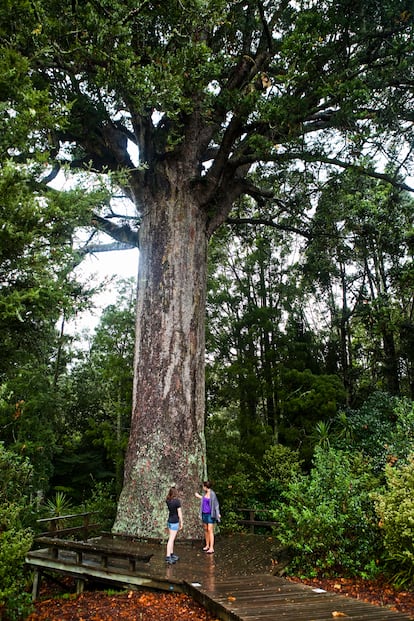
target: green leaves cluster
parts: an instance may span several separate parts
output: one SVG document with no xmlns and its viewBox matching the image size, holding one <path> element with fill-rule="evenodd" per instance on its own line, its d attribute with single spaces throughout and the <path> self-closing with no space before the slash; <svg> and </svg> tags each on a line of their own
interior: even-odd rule
<svg viewBox="0 0 414 621">
<path fill-rule="evenodd" d="M 1 617 L 8 621 L 24 618 L 30 610 L 30 595 L 26 590 L 26 575 L 24 569 L 24 559 L 33 542 L 33 531 L 29 528 L 30 518 L 35 514 L 29 500 L 29 495 L 31 488 L 31 479 L 33 468 L 28 460 L 17 456 L 14 452 L 6 449 L 3 443 L 0 443 L 0 611 Z"/>
<path fill-rule="evenodd" d="M 316 448 L 314 458 L 313 467 L 309 475 L 304 475 L 296 482 L 291 483 L 287 491 L 283 495 L 283 503 L 272 514 L 279 524 L 274 536 L 280 544 L 289 548 L 292 560 L 289 565 L 289 572 L 297 575 L 372 575 L 375 570 L 375 559 L 379 559 L 381 548 L 381 539 L 372 502 L 369 498 L 369 493 L 378 486 L 378 482 L 370 470 L 369 462 L 356 453 L 352 455 L 347 452 Z"/>
<path fill-rule="evenodd" d="M 383 533 L 386 564 L 387 569 L 391 574 L 395 583 L 401 587 L 411 586 L 414 582 L 414 457 L 412 453 L 407 463 L 403 463 L 395 465 L 386 465 L 386 485 L 384 490 L 373 495 L 376 511 L 380 520 L 380 527 Z"/>
</svg>

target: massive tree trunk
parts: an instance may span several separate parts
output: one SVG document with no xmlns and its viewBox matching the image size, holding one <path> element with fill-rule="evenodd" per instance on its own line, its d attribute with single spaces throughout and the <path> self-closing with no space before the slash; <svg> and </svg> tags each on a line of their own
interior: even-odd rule
<svg viewBox="0 0 414 621">
<path fill-rule="evenodd" d="M 182 494 L 185 538 L 201 538 L 202 532 L 198 514 L 198 502 L 194 495 L 206 474 L 204 430 L 204 399 L 205 301 L 207 254 L 206 214 L 198 205 L 183 177 L 186 173 L 178 164 L 167 168 L 167 187 L 147 197 L 140 232 L 140 252 L 138 284 L 136 338 L 135 378 L 131 432 L 125 465 L 124 487 L 119 500 L 117 516 L 113 530 L 150 538 L 165 536 L 167 513 L 165 499 L 169 488 L 174 482 Z"/>
</svg>

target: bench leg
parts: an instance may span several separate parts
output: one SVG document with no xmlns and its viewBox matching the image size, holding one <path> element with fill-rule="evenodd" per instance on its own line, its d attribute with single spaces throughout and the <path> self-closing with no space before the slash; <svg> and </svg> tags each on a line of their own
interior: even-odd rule
<svg viewBox="0 0 414 621">
<path fill-rule="evenodd" d="M 37 569 L 33 571 L 35 572 L 34 573 L 32 591 L 32 600 L 33 602 L 38 598 L 40 590 L 40 586 L 41 582 L 42 574 L 41 570 Z"/>
<path fill-rule="evenodd" d="M 85 581 L 82 579 L 77 579 L 76 584 L 76 594 L 79 595 L 83 593 L 84 589 Z"/>
</svg>

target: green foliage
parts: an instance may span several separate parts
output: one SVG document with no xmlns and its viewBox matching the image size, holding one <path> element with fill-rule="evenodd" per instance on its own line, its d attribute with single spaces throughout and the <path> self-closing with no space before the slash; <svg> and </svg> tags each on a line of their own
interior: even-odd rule
<svg viewBox="0 0 414 621">
<path fill-rule="evenodd" d="M 301 474 L 301 468 L 302 462 L 299 456 L 299 452 L 288 447 L 278 444 L 270 447 L 265 451 L 261 463 L 257 465 L 257 474 L 256 497 L 269 507 L 275 506 L 280 503 L 283 494 L 289 487 L 291 483 L 299 478 Z"/>
<path fill-rule="evenodd" d="M 352 169 L 332 174 L 320 195 L 312 223 L 312 238 L 305 251 L 304 284 L 315 294 L 319 291 L 327 301 L 330 320 L 327 329 L 330 369 L 340 373 L 352 402 L 363 399 L 375 390 L 387 390 L 393 394 L 410 394 L 409 386 L 412 369 L 406 338 L 410 339 L 412 320 L 410 313 L 412 294 L 410 263 L 407 259 L 408 249 L 408 236 L 412 226 L 413 205 L 411 196 L 377 180 L 361 178 L 357 170 Z M 394 169 L 388 165 L 388 171 L 395 174 Z"/>
<path fill-rule="evenodd" d="M 0 615 L 4 606 L 2 619 L 7 620 L 24 619 L 31 610 L 31 596 L 26 589 L 27 583 L 24 568 L 25 556 L 32 546 L 33 540 L 32 530 L 21 527 L 20 513 L 23 508 L 16 505 L 0 504 L 0 511 Z"/>
<path fill-rule="evenodd" d="M 14 376 L 7 381 L 3 386 L 7 399 L 0 400 L 0 420 L 3 424 L 5 429 L 4 438 L 9 448 L 21 455 L 29 458 L 33 468 L 33 488 L 44 492 L 48 489 L 49 479 L 53 468 L 52 463 L 55 445 L 55 428 L 57 416 L 57 401 L 56 392 L 51 385 L 52 381 L 49 368 L 39 363 L 35 366 L 31 364 L 22 364 Z M 50 396 L 55 396 L 53 401 Z"/>
<path fill-rule="evenodd" d="M 405 461 L 409 458 L 410 453 L 412 453 L 414 444 L 414 402 L 404 398 L 400 399 L 396 399 L 394 403 L 394 415 L 396 418 L 395 428 L 391 436 L 388 440 L 388 449 L 389 455 L 395 458 Z"/>
<path fill-rule="evenodd" d="M 4 442 L 0 442 L 0 501 L 2 504 L 7 503 L 11 503 L 15 501 L 19 502 L 27 493 L 30 488 L 31 481 L 33 473 L 33 468 L 28 459 L 24 458 L 5 448 Z"/>
<path fill-rule="evenodd" d="M 47 514 L 47 517 L 60 517 L 68 514 L 73 511 L 73 506 L 71 500 L 67 497 L 65 493 L 61 491 L 57 491 L 54 498 L 50 498 L 46 500 L 45 510 Z"/>
<path fill-rule="evenodd" d="M 26 526 L 33 514 L 33 509 L 26 498 L 30 487 L 32 468 L 28 460 L 20 457 L 11 451 L 5 449 L 3 443 L 0 443 L 0 585 L 0 614 L 2 619 L 13 621 L 25 617 L 30 610 L 30 596 L 26 591 L 26 576 L 24 568 L 24 559 L 33 542 L 33 534 L 31 529 Z"/>
<path fill-rule="evenodd" d="M 76 505 L 87 501 L 96 482 L 112 481 L 115 475 L 116 493 L 120 492 L 123 475 L 123 460 L 128 438 L 132 405 L 135 304 L 135 289 L 133 281 L 121 281 L 118 285 L 118 295 L 115 303 L 106 308 L 91 340 L 90 347 L 72 366 L 71 373 L 61 380 L 59 387 L 62 395 L 61 420 L 57 441 L 60 450 L 54 460 L 54 471 L 51 481 L 53 488 L 66 491 Z"/>
<path fill-rule="evenodd" d="M 309 475 L 303 476 L 297 481 L 293 481 L 284 495 L 284 503 L 273 514 L 279 525 L 275 535 L 279 543 L 290 550 L 291 560 L 287 570 L 291 574 L 300 574 L 309 576 L 322 575 L 359 575 L 366 576 L 373 571 L 372 559 L 377 559 L 381 549 L 379 532 L 372 502 L 369 497 L 369 492 L 376 488 L 377 482 L 371 473 L 369 463 L 358 454 L 350 455 L 342 451 L 316 448 L 313 467 Z"/>
<path fill-rule="evenodd" d="M 380 520 L 380 526 L 384 536 L 384 543 L 386 563 L 386 568 L 392 576 L 394 581 L 398 586 L 411 587 L 414 583 L 414 455 L 412 454 L 407 464 L 392 466 L 386 465 L 386 487 L 382 492 L 373 494 L 373 498 L 375 502 L 375 508 Z"/>
<path fill-rule="evenodd" d="M 314 435 L 314 427 L 320 420 L 327 421 L 336 415 L 338 408 L 345 402 L 345 392 L 343 384 L 339 377 L 335 375 L 319 374 L 317 375 L 308 370 L 300 371 L 292 369 L 282 372 L 281 389 L 280 394 L 283 424 L 281 424 L 280 435 L 281 442 L 294 447 L 305 438 L 300 454 L 309 461 L 313 451 L 314 442 L 318 440 Z"/>
<path fill-rule="evenodd" d="M 96 483 L 92 490 L 91 496 L 84 503 L 85 510 L 97 513 L 93 516 L 93 520 L 100 524 L 101 530 L 110 531 L 114 522 L 117 504 L 116 501 L 117 499 L 113 484 L 109 483 Z"/>
<path fill-rule="evenodd" d="M 25 168 L 7 157 L 0 162 L 0 322 L 1 341 L 0 376 L 0 423 L 5 443 L 17 453 L 29 457 L 34 469 L 33 484 L 36 490 L 46 492 L 53 469 L 53 459 L 56 448 L 56 433 L 61 412 L 61 404 L 58 383 L 69 359 L 70 338 L 57 330 L 58 320 L 62 324 L 89 304 L 87 290 L 78 283 L 72 269 L 82 260 L 73 247 L 75 226 L 89 222 L 92 202 L 104 199 L 105 194 L 99 190 L 90 192 L 77 187 L 66 193 L 60 193 L 49 188 L 45 191 L 39 181 L 45 173 L 44 166 L 33 163 Z"/>
<path fill-rule="evenodd" d="M 209 477 L 217 483 L 226 479 L 230 473 L 237 472 L 240 468 L 240 433 L 238 428 L 237 411 L 231 408 L 218 411 L 208 417 L 206 427 L 206 438 L 207 450 L 209 457 Z"/>
<path fill-rule="evenodd" d="M 359 451 L 370 458 L 374 471 L 379 475 L 384 473 L 385 466 L 388 461 L 405 460 L 412 449 L 412 444 L 414 436 L 414 414 L 412 401 L 398 398 L 383 392 L 376 392 L 366 399 L 359 409 L 351 410 L 344 410 L 333 422 L 331 430 L 331 441 L 333 445 L 344 450 Z"/>
</svg>

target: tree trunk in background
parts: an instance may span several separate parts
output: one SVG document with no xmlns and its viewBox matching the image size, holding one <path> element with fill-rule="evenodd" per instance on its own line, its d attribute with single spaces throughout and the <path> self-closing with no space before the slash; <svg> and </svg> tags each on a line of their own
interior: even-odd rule
<svg viewBox="0 0 414 621">
<path fill-rule="evenodd" d="M 167 514 L 165 499 L 172 482 L 179 489 L 183 503 L 184 529 L 182 534 L 186 538 L 201 538 L 202 530 L 198 513 L 199 502 L 194 496 L 206 475 L 204 428 L 205 404 L 204 373 L 205 329 L 205 300 L 207 257 L 206 215 L 197 205 L 190 193 L 183 192 L 177 167 L 176 178 L 169 178 L 169 191 L 153 200 L 143 217 L 140 232 L 140 250 L 137 309 L 135 375 L 131 432 L 125 463 L 124 487 L 119 500 L 117 515 L 113 530 L 149 538 L 165 537 Z"/>
</svg>

